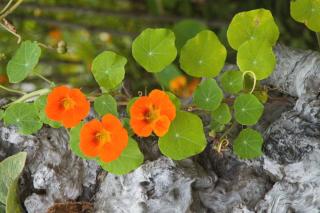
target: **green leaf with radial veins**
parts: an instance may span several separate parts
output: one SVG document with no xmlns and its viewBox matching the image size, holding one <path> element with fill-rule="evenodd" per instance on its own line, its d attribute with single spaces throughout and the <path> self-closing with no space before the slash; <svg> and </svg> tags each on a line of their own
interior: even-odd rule
<svg viewBox="0 0 320 213">
<path fill-rule="evenodd" d="M 127 62 L 126 58 L 115 53 L 110 51 L 105 51 L 100 54 L 93 60 L 92 67 L 92 72 L 95 79 L 99 85 L 101 87 L 108 91 L 115 88 L 116 87 L 121 83 L 124 78 L 125 74 L 125 66 Z"/>
<path fill-rule="evenodd" d="M 12 59 L 8 62 L 7 67 L 7 73 L 9 80 L 10 83 L 16 83 L 20 82 L 26 78 L 33 70 L 38 63 L 41 53 L 41 49 L 38 45 L 37 42 L 26 41 L 22 42 Z"/>
<path fill-rule="evenodd" d="M 239 71 L 227 71 L 223 73 L 220 80 L 221 80 L 221 85 L 224 90 L 225 91 L 232 94 L 235 94 L 239 92 L 243 89 L 243 73 Z"/>
<path fill-rule="evenodd" d="M 198 86 L 194 94 L 193 103 L 197 106 L 203 109 L 210 111 L 212 111 L 218 108 L 223 98 L 223 93 L 217 83 L 214 79 L 206 79 Z"/>
<path fill-rule="evenodd" d="M 290 12 L 293 19 L 299 22 L 303 23 L 311 30 L 315 32 L 320 32 L 320 0 L 294 0 L 296 1 L 291 1 L 290 6 Z"/>
<path fill-rule="evenodd" d="M 170 81 L 179 76 L 183 75 L 183 74 L 174 64 L 170 64 L 172 65 L 167 66 L 164 70 L 158 73 L 155 73 L 155 76 L 160 85 L 165 89 L 169 89 L 170 87 Z"/>
<path fill-rule="evenodd" d="M 180 55 L 180 64 L 182 69 L 188 74 L 194 77 L 214 77 L 218 75 L 224 65 L 227 54 L 226 49 L 223 45 L 219 40 L 215 33 L 209 30 L 204 30 L 199 33 L 194 37 L 192 39 L 188 40 L 186 44 L 182 47 Z"/>
<path fill-rule="evenodd" d="M 140 150 L 138 145 L 136 141 L 131 138 L 129 138 L 128 144 L 127 146 L 121 154 L 119 158 L 111 162 L 107 163 L 105 163 L 99 160 L 98 162 L 101 167 L 105 170 L 113 174 L 120 175 L 126 174 L 137 168 L 143 163 L 144 159 L 144 157 Z"/>
<path fill-rule="evenodd" d="M 187 112 L 181 111 L 177 111 L 176 117 L 171 124 L 168 132 L 164 136 L 160 138 L 158 142 L 161 153 L 168 157 L 172 158 L 174 160 L 181 160 L 195 155 L 200 153 L 206 148 L 207 142 L 205 136 L 201 119 L 197 115 Z"/>
<path fill-rule="evenodd" d="M 235 99 L 234 106 L 235 117 L 236 121 L 243 125 L 252 125 L 256 124 L 262 115 L 263 113 L 264 107 L 254 95 L 250 94 L 241 94 Z"/>
<path fill-rule="evenodd" d="M 143 68 L 149 72 L 153 72 L 154 73 L 162 71 L 166 67 L 173 62 L 177 54 L 177 50 L 175 46 L 175 38 L 174 34 L 171 30 L 162 28 L 156 29 L 147 28 L 133 41 L 132 48 L 132 53 L 134 58 Z"/>
<path fill-rule="evenodd" d="M 216 110 L 212 112 L 211 117 L 214 120 L 220 123 L 221 124 L 228 124 L 230 121 L 232 117 L 230 111 L 228 104 L 222 103 Z"/>
<path fill-rule="evenodd" d="M 175 34 L 176 38 L 176 45 L 178 50 L 180 50 L 185 43 L 194 36 L 201 31 L 206 29 L 207 27 L 204 23 L 197 21 L 199 20 L 191 19 L 187 19 L 180 21 L 174 25 L 173 30 Z"/>
<path fill-rule="evenodd" d="M 14 182 L 20 175 L 24 167 L 27 155 L 27 153 L 25 152 L 21 152 L 7 158 L 0 162 L 0 175 L 1 173 L 0 182 L 0 203 L 6 204 L 7 202 L 7 198 L 9 190 L 9 189 Z"/>
<path fill-rule="evenodd" d="M 97 113 L 101 116 L 103 116 L 108 113 L 112 114 L 116 116 L 118 116 L 117 106 L 117 102 L 116 101 L 111 95 L 105 94 L 104 95 L 97 97 L 94 102 L 94 108 Z"/>
<path fill-rule="evenodd" d="M 227 37 L 230 45 L 233 49 L 238 50 L 238 48 L 248 40 L 257 40 L 261 42 L 267 42 L 269 46 L 273 46 L 277 41 L 279 36 L 279 32 L 278 28 L 270 11 L 263 9 L 256 9 L 251 11 L 241 12 L 234 16 L 229 26 L 227 33 Z"/>
<path fill-rule="evenodd" d="M 176 109 L 176 110 L 180 109 L 181 105 L 181 102 L 179 98 L 172 93 L 173 92 L 166 91 L 166 93 L 169 97 L 173 104 L 175 105 Z"/>
<path fill-rule="evenodd" d="M 49 125 L 54 128 L 58 128 L 62 126 L 59 122 L 54 121 L 47 117 L 45 110 L 46 105 L 47 101 L 47 95 L 43 95 L 45 96 L 40 96 L 34 103 L 37 109 L 39 114 L 38 113 L 41 122 L 42 122 Z"/>
<path fill-rule="evenodd" d="M 266 78 L 270 76 L 272 73 L 275 67 L 276 63 L 276 59 L 271 46 L 269 46 L 266 42 L 262 43 L 258 40 L 251 40 L 242 45 L 241 46 L 238 51 L 237 56 L 237 64 L 242 72 L 249 71 L 251 71 L 255 73 L 256 77 L 257 80 L 261 80 Z"/>
<path fill-rule="evenodd" d="M 4 117 L 4 121 L 6 125 L 14 125 L 18 127 L 20 133 L 28 135 L 36 132 L 40 129 L 41 129 L 43 123 L 40 120 L 38 111 L 34 104 L 28 103 L 16 103 L 12 105 L 11 105 L 6 109 Z"/>
<path fill-rule="evenodd" d="M 263 143 L 263 139 L 260 133 L 252 129 L 248 128 L 243 130 L 242 130 L 238 136 L 235 140 L 233 145 L 233 149 L 236 155 L 240 157 L 240 158 L 249 159 L 260 157 L 263 154 L 261 150 L 262 148 Z"/>
</svg>

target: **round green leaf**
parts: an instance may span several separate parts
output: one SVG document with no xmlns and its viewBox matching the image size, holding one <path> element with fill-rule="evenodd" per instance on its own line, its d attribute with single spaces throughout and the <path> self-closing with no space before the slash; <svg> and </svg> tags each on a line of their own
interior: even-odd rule
<svg viewBox="0 0 320 213">
<path fill-rule="evenodd" d="M 0 181 L 0 203 L 6 204 L 7 200 L 8 192 L 11 190 L 9 189 L 14 182 L 20 175 L 24 167 L 27 155 L 27 153 L 25 152 L 20 152 L 16 154 L 7 158 L 0 162 L 0 172 L 1 176 Z"/>
<path fill-rule="evenodd" d="M 86 159 L 93 159 L 95 158 L 91 158 L 84 155 L 80 149 L 80 133 L 82 126 L 83 128 L 84 123 L 82 122 L 77 125 L 77 126 L 70 129 L 69 136 L 69 144 L 70 148 L 76 156 Z"/>
<path fill-rule="evenodd" d="M 23 42 L 22 42 L 20 46 L 11 60 L 8 62 L 7 67 L 7 73 L 9 80 L 10 83 L 16 83 L 20 82 L 26 78 L 33 70 L 38 63 L 41 53 L 41 49 L 38 45 L 37 42 L 25 41 Z"/>
<path fill-rule="evenodd" d="M 180 109 L 181 105 L 181 102 L 179 98 L 172 93 L 168 91 L 166 93 L 169 97 L 172 102 L 175 106 L 177 110 Z"/>
<path fill-rule="evenodd" d="M 136 141 L 131 138 L 129 138 L 128 144 L 124 151 L 121 154 L 119 158 L 111 162 L 107 163 L 101 162 L 103 161 L 98 161 L 99 165 L 105 170 L 113 174 L 120 175 L 126 174 L 137 168 L 143 163 L 144 159 L 144 157 L 140 150 Z"/>
<path fill-rule="evenodd" d="M 115 53 L 110 51 L 105 51 L 100 54 L 93 60 L 92 67 L 92 72 L 95 79 L 99 85 L 101 87 L 108 91 L 109 90 L 113 89 L 119 85 L 122 81 L 124 79 L 125 73 L 125 68 L 124 68 L 127 62 L 126 58 Z"/>
<path fill-rule="evenodd" d="M 211 117 L 214 120 L 220 123 L 221 124 L 225 124 L 229 123 L 232 117 L 230 111 L 228 104 L 222 103 L 216 110 L 212 112 Z"/>
<path fill-rule="evenodd" d="M 242 75 L 243 73 L 239 71 L 227 71 L 223 73 L 220 80 L 221 80 L 221 85 L 224 90 L 225 91 L 229 93 L 235 94 L 239 92 L 243 89 L 243 79 Z"/>
<path fill-rule="evenodd" d="M 37 108 L 39 117 L 41 122 L 45 123 L 54 128 L 60 128 L 62 125 L 58 122 L 52 120 L 47 117 L 45 110 L 46 105 L 47 101 L 47 95 L 43 95 L 45 96 L 40 96 L 34 103 L 35 107 Z"/>
<path fill-rule="evenodd" d="M 256 124 L 262 115 L 263 113 L 264 107 L 254 95 L 250 94 L 241 94 L 235 99 L 234 106 L 235 118 L 240 124 L 245 125 L 252 125 Z"/>
<path fill-rule="evenodd" d="M 180 55 L 180 64 L 182 69 L 188 74 L 195 77 L 214 77 L 218 75 L 224 65 L 227 53 L 225 48 L 218 38 L 215 33 L 209 30 L 204 30 L 199 33 L 193 38 L 187 41 L 187 43 L 182 47 Z"/>
<path fill-rule="evenodd" d="M 164 69 L 164 70 L 158 73 L 155 73 L 155 76 L 158 81 L 163 88 L 165 89 L 169 89 L 170 87 L 170 81 L 175 78 L 179 76 L 183 75 L 181 71 L 173 64 L 172 64 L 168 66 Z"/>
<path fill-rule="evenodd" d="M 291 1 L 290 6 L 290 12 L 292 17 L 297 21 L 303 23 L 311 30 L 316 32 L 320 32 L 320 1 L 318 0 L 294 0 L 296 1 Z"/>
<path fill-rule="evenodd" d="M 251 40 L 242 45 L 241 46 L 238 51 L 237 56 L 237 63 L 239 67 L 242 72 L 249 71 L 251 71 L 255 73 L 256 77 L 257 80 L 261 80 L 266 78 L 271 75 L 275 67 L 276 63 L 276 59 L 271 46 L 269 46 L 266 42 L 262 43 L 258 40 Z"/>
<path fill-rule="evenodd" d="M 42 127 L 42 123 L 39 118 L 38 115 L 38 111 L 36 108 L 34 104 L 26 103 L 17 103 L 10 106 L 6 109 L 4 117 L 4 121 L 6 125 L 13 125 L 17 126 L 20 132 L 20 133 L 28 135 L 28 134 L 32 134 L 38 131 Z"/>
<path fill-rule="evenodd" d="M 173 62 L 177 55 L 177 51 L 175 45 L 175 38 L 174 34 L 171 30 L 162 28 L 154 29 L 148 28 L 141 33 L 133 42 L 132 47 L 132 53 L 135 60 L 145 69 L 149 72 L 160 72 L 166 67 Z"/>
<path fill-rule="evenodd" d="M 178 111 L 175 120 L 171 124 L 168 133 L 161 137 L 158 142 L 160 150 L 164 155 L 173 159 L 174 160 L 181 160 L 192 156 L 200 153 L 206 148 L 207 142 L 205 136 L 201 119 L 197 116 L 191 113 L 182 111 Z"/>
<path fill-rule="evenodd" d="M 238 136 L 235 140 L 233 145 L 233 149 L 236 155 L 240 157 L 240 158 L 249 159 L 258 157 L 262 155 L 263 154 L 261 150 L 262 149 L 263 139 L 260 133 L 252 129 L 248 128 L 243 130 L 242 130 Z"/>
<path fill-rule="evenodd" d="M 238 50 L 238 48 L 248 40 L 257 40 L 261 42 L 266 42 L 270 46 L 274 45 L 278 39 L 279 35 L 279 31 L 277 26 L 270 11 L 263 9 L 256 9 L 251 11 L 241 12 L 234 16 L 229 26 L 227 33 L 227 37 L 230 45 L 233 49 Z"/>
<path fill-rule="evenodd" d="M 105 94 L 104 95 L 97 97 L 94 102 L 94 108 L 97 113 L 101 116 L 103 116 L 108 113 L 110 113 L 116 116 L 118 116 L 117 106 L 117 102 L 116 101 L 111 95 Z"/>
<path fill-rule="evenodd" d="M 218 122 L 213 119 L 212 119 L 210 123 L 210 128 L 215 132 L 220 132 L 224 131 L 225 127 L 225 125 Z"/>
<path fill-rule="evenodd" d="M 194 94 L 193 103 L 199 107 L 206 110 L 212 111 L 218 108 L 223 98 L 223 93 L 217 83 L 214 79 L 206 79 L 198 86 Z"/>
<path fill-rule="evenodd" d="M 178 50 L 180 50 L 185 43 L 190 39 L 194 37 L 195 35 L 201 31 L 206 29 L 207 27 L 204 23 L 197 21 L 199 20 L 190 19 L 186 19 L 179 22 L 174 25 L 173 30 L 175 34 L 176 38 L 176 45 Z"/>
</svg>

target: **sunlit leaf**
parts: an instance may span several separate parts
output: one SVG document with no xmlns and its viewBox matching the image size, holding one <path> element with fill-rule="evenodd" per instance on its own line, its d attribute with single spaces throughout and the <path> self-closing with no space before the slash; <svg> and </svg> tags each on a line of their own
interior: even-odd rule
<svg viewBox="0 0 320 213">
<path fill-rule="evenodd" d="M 223 98 L 223 93 L 217 83 L 214 79 L 206 79 L 198 86 L 194 94 L 194 96 L 193 103 L 197 106 L 203 109 L 211 111 L 217 109 L 221 102 Z"/>
<path fill-rule="evenodd" d="M 8 192 L 14 189 L 9 189 L 11 186 L 20 175 L 24 167 L 27 155 L 27 153 L 25 152 L 21 152 L 7 158 L 0 162 L 0 175 L 1 173 L 0 180 L 0 202 L 6 205 L 7 201 Z M 12 193 L 10 196 L 14 197 L 13 196 Z M 12 202 L 11 200 L 8 202 Z"/>
<path fill-rule="evenodd" d="M 134 41 L 132 45 L 132 53 L 135 60 L 145 69 L 149 72 L 160 72 L 166 67 L 173 62 L 177 55 L 177 51 L 175 45 L 175 38 L 174 34 L 171 30 L 162 28 L 156 29 L 148 28 L 142 32 Z"/>
<path fill-rule="evenodd" d="M 261 80 L 266 78 L 270 76 L 274 69 L 276 64 L 276 59 L 271 46 L 270 46 L 266 43 L 261 43 L 260 41 L 256 40 L 251 40 L 242 45 L 241 46 L 238 51 L 237 56 L 237 64 L 242 72 L 249 71 L 251 71 L 255 73 L 256 77 L 257 80 Z"/>
<path fill-rule="evenodd" d="M 256 9 L 251 11 L 241 12 L 234 16 L 229 26 L 227 33 L 227 37 L 230 45 L 233 49 L 238 50 L 238 48 L 248 40 L 257 40 L 260 42 L 266 42 L 270 46 L 274 45 L 278 39 L 279 35 L 279 31 L 277 26 L 270 11 L 263 9 Z"/>
<path fill-rule="evenodd" d="M 177 110 L 181 107 L 181 102 L 179 98 L 172 93 L 167 91 L 166 93 L 169 97 L 172 102 L 175 106 Z"/>
<path fill-rule="evenodd" d="M 19 48 L 16 52 L 12 59 L 8 62 L 7 69 L 7 73 L 9 80 L 9 82 L 13 83 L 17 83 L 20 82 L 26 78 L 33 70 L 38 63 L 40 55 L 41 55 L 41 49 L 38 45 L 37 42 L 25 41 L 23 42 L 22 42 Z"/>
<path fill-rule="evenodd" d="M 224 65 L 227 53 L 225 48 L 219 40 L 215 33 L 209 30 L 204 30 L 199 33 L 194 37 L 192 39 L 188 40 L 186 44 L 182 47 L 180 55 L 180 64 L 182 69 L 188 74 L 195 77 L 214 77 L 218 75 Z"/>
<path fill-rule="evenodd" d="M 105 94 L 104 95 L 97 97 L 94 102 L 94 108 L 97 113 L 101 116 L 103 116 L 108 113 L 110 113 L 116 116 L 118 116 L 117 106 L 117 102 L 116 101 L 111 95 Z"/>
<path fill-rule="evenodd" d="M 255 158 L 260 156 L 263 154 L 261 150 L 262 149 L 263 139 L 260 133 L 252 129 L 248 128 L 243 130 L 242 130 L 238 136 L 235 140 L 233 145 L 233 149 L 236 155 L 237 155 L 241 158 L 248 159 Z"/>
<path fill-rule="evenodd" d="M 316 32 L 320 32 L 320 1 L 318 0 L 296 0 L 290 2 L 290 12 L 292 17 L 297 21 L 303 23 L 311 30 Z"/>
<path fill-rule="evenodd" d="M 211 113 L 211 119 L 212 119 L 220 123 L 221 124 L 225 124 L 229 123 L 232 117 L 230 111 L 228 104 L 222 103 L 218 108 Z"/>
<path fill-rule="evenodd" d="M 243 73 L 239 71 L 225 71 L 221 76 L 221 85 L 224 90 L 226 92 L 234 94 L 240 92 L 243 88 L 243 79 L 242 75 Z"/>
<path fill-rule="evenodd" d="M 119 158 L 111 162 L 107 163 L 101 162 L 103 161 L 98 161 L 99 165 L 105 170 L 113 174 L 120 175 L 126 174 L 137 168 L 143 163 L 144 159 L 144 157 L 140 150 L 138 145 L 136 141 L 131 138 L 129 138 L 128 144 L 127 146 L 121 154 Z"/>
<path fill-rule="evenodd" d="M 39 114 L 37 109 L 34 104 L 28 103 L 16 103 L 11 105 L 6 109 L 4 117 L 4 121 L 6 125 L 14 125 L 18 127 L 20 133 L 28 135 L 36 132 L 42 127 L 42 123 L 38 115 Z"/>
<path fill-rule="evenodd" d="M 186 19 L 176 23 L 173 28 L 176 38 L 176 45 L 178 50 L 180 50 L 185 43 L 194 36 L 201 31 L 206 29 L 207 27 L 204 23 L 197 21 L 199 20 L 190 19 Z"/>
<path fill-rule="evenodd" d="M 19 195 L 19 190 L 18 185 L 19 177 L 16 177 L 16 178 L 10 185 L 8 189 L 7 197 L 6 202 L 6 212 L 11 213 L 9 212 L 16 213 L 21 213 L 23 212 L 22 208 L 20 204 Z"/>
<path fill-rule="evenodd" d="M 202 122 L 200 118 L 194 114 L 187 112 L 182 111 L 178 111 L 175 120 L 171 124 L 168 133 L 161 137 L 158 142 L 160 150 L 164 155 L 171 158 L 175 160 L 181 160 L 195 155 L 201 153 L 205 149 L 207 142 L 204 133 L 203 126 Z"/>
<path fill-rule="evenodd" d="M 99 85 L 101 87 L 108 91 L 109 90 L 113 89 L 119 85 L 122 81 L 124 79 L 125 73 L 125 68 L 124 68 L 127 62 L 127 59 L 122 56 L 116 54 L 116 53 L 109 51 L 105 51 L 100 54 L 93 60 L 92 67 L 92 72 L 94 76 L 95 79 Z"/>
<path fill-rule="evenodd" d="M 250 94 L 241 94 L 235 99 L 234 106 L 235 118 L 240 124 L 245 125 L 253 125 L 257 123 L 263 113 L 264 107 L 254 95 Z"/>
<path fill-rule="evenodd" d="M 47 101 L 47 97 L 46 95 L 44 96 L 40 96 L 34 103 L 38 111 L 38 115 L 40 119 L 40 121 L 44 123 L 49 125 L 54 128 L 58 128 L 62 126 L 59 122 L 54 121 L 48 118 L 46 114 L 45 109 Z"/>
</svg>

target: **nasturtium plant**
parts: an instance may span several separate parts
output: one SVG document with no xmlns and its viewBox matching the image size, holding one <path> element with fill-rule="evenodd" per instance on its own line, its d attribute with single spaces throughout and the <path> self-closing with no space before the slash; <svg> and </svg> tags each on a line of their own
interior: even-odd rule
<svg viewBox="0 0 320 213">
<path fill-rule="evenodd" d="M 4 115 L 4 110 L 1 110 L 0 108 L 0 119 L 1 121 Z"/>
<path fill-rule="evenodd" d="M 225 103 L 221 103 L 219 107 L 211 113 L 211 119 L 216 121 L 220 123 L 221 124 L 227 124 L 231 121 L 232 117 L 229 106 Z"/>
<path fill-rule="evenodd" d="M 236 155 L 237 155 L 241 158 L 248 159 L 259 157 L 263 154 L 262 149 L 263 139 L 260 133 L 255 130 L 249 128 L 245 128 L 247 129 L 242 130 L 239 135 L 235 140 L 233 146 L 234 151 Z"/>
<path fill-rule="evenodd" d="M 233 94 L 235 94 L 239 92 L 243 89 L 243 73 L 239 71 L 225 71 L 221 76 L 220 81 L 221 79 L 221 85 L 224 91 Z"/>
<path fill-rule="evenodd" d="M 69 146 L 73 153 L 79 157 L 86 159 L 91 159 L 91 158 L 84 155 L 80 149 L 79 145 L 80 141 L 80 131 L 83 126 L 84 123 L 82 122 L 76 126 L 70 129 L 69 134 Z"/>
<path fill-rule="evenodd" d="M 8 63 L 7 68 L 7 73 L 9 80 L 10 83 L 16 83 L 20 82 L 26 78 L 33 70 L 38 63 L 41 53 L 41 49 L 38 45 L 37 42 L 25 41 L 24 42 L 23 41 L 13 57 Z"/>
<path fill-rule="evenodd" d="M 266 42 L 269 46 L 273 46 L 276 42 L 279 36 L 279 31 L 277 26 L 270 11 L 265 9 L 256 9 L 251 11 L 241 12 L 234 16 L 229 26 L 227 33 L 227 37 L 230 45 L 233 49 L 238 50 L 241 45 L 250 40 L 256 40 L 260 42 Z"/>
<path fill-rule="evenodd" d="M 6 206 L 6 212 L 13 212 L 18 213 L 23 212 L 20 205 L 18 191 L 18 180 L 21 173 L 24 167 L 27 155 L 27 153 L 25 152 L 21 152 L 7 158 L 0 162 L 0 174 L 2 174 L 0 177 L 0 205 L 1 203 Z"/>
<path fill-rule="evenodd" d="M 187 41 L 185 45 L 182 48 L 180 54 L 180 60 L 179 58 L 181 68 L 189 75 L 195 77 L 216 77 L 224 66 L 225 61 L 227 54 L 226 49 L 223 45 L 219 40 L 215 33 L 209 30 L 203 30 L 194 37 Z"/>
<path fill-rule="evenodd" d="M 251 94 L 241 94 L 235 99 L 234 106 L 234 112 L 235 118 L 240 124 L 245 125 L 252 125 L 256 124 L 262 115 L 264 107 L 263 106 L 255 96 Z"/>
<path fill-rule="evenodd" d="M 193 37 L 198 33 L 201 31 L 206 29 L 207 27 L 205 24 L 197 20 L 191 19 L 187 19 L 179 22 L 174 25 L 173 30 L 175 34 L 176 38 L 176 46 L 179 51 L 187 41 Z"/>
<path fill-rule="evenodd" d="M 45 107 L 47 103 L 47 97 L 46 95 L 42 95 L 44 96 L 40 96 L 36 101 L 35 99 L 34 104 L 37 110 L 38 110 L 38 114 L 39 118 L 42 123 L 47 124 L 52 127 L 54 128 L 58 128 L 62 126 L 59 122 L 49 119 L 45 112 Z"/>
<path fill-rule="evenodd" d="M 166 93 L 169 97 L 172 102 L 175 106 L 177 110 L 180 109 L 181 105 L 181 102 L 179 98 L 172 93 L 170 92 L 166 92 Z"/>
<path fill-rule="evenodd" d="M 171 80 L 175 79 L 177 77 L 182 75 L 182 73 L 175 64 L 171 64 L 170 65 L 166 67 L 163 71 L 156 73 L 155 72 L 155 76 L 162 88 L 163 87 L 164 89 L 168 89 L 170 88 L 170 84 Z"/>
<path fill-rule="evenodd" d="M 226 126 L 225 125 L 220 123 L 217 121 L 213 119 L 212 119 L 210 123 L 210 127 L 212 131 L 213 130 L 215 132 L 220 132 L 224 131 Z"/>
<path fill-rule="evenodd" d="M 97 97 L 94 102 L 94 108 L 97 113 L 101 116 L 106 115 L 104 114 L 110 113 L 116 116 L 118 116 L 117 106 L 117 102 L 116 101 L 111 95 L 105 94 L 104 95 Z"/>
<path fill-rule="evenodd" d="M 182 111 L 178 111 L 175 120 L 173 121 L 167 134 L 160 138 L 158 142 L 160 150 L 164 155 L 171 158 L 175 160 L 181 160 L 192 156 L 201 153 L 205 149 L 207 142 L 203 130 L 203 125 L 201 119 L 197 116 L 191 113 Z"/>
<path fill-rule="evenodd" d="M 320 32 L 320 21 L 319 23 L 320 17 L 320 1 L 318 0 L 292 0 L 290 3 L 290 11 L 292 18 L 298 22 L 304 23 L 309 29 L 315 32 Z"/>
<path fill-rule="evenodd" d="M 121 83 L 124 78 L 125 74 L 125 66 L 127 62 L 126 58 L 115 53 L 111 51 L 105 51 L 100 54 L 93 60 L 92 67 L 92 72 L 95 79 L 101 88 L 102 88 L 108 91 L 115 88 Z"/>
<path fill-rule="evenodd" d="M 240 46 L 237 55 L 237 64 L 242 72 L 248 71 L 252 71 L 254 73 L 257 80 L 261 80 L 266 78 L 270 76 L 274 69 L 276 64 L 276 59 L 271 46 L 268 45 L 268 43 L 259 41 L 260 40 L 251 40 Z"/>
<path fill-rule="evenodd" d="M 4 115 L 4 121 L 6 125 L 14 125 L 18 127 L 20 133 L 25 134 L 31 134 L 36 132 L 42 127 L 42 123 L 40 120 L 38 111 L 34 104 L 28 103 L 14 103 L 7 108 Z"/>
<path fill-rule="evenodd" d="M 138 167 L 142 164 L 144 159 L 143 155 L 140 150 L 136 141 L 131 138 L 129 138 L 129 140 L 128 144 L 126 148 L 122 153 L 119 158 L 109 163 L 105 163 L 101 161 L 98 161 L 99 165 L 105 170 L 117 175 L 121 175 L 126 174 L 130 172 Z"/>
<path fill-rule="evenodd" d="M 153 73 L 159 72 L 172 63 L 176 57 L 177 53 L 177 50 L 175 46 L 175 35 L 171 30 L 163 28 L 158 29 L 154 29 L 148 28 L 141 33 L 134 41 L 132 45 L 132 54 L 135 60 L 146 70 Z"/>
<path fill-rule="evenodd" d="M 193 104 L 194 102 L 194 104 L 202 109 L 209 110 L 207 111 L 212 111 L 218 108 L 223 98 L 223 93 L 216 81 L 213 79 L 206 79 L 199 85 L 194 94 Z"/>
</svg>

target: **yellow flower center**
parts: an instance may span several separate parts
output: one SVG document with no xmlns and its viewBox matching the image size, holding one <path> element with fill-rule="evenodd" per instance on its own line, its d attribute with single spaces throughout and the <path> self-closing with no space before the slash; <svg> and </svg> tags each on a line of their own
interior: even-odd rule
<svg viewBox="0 0 320 213">
<path fill-rule="evenodd" d="M 150 106 L 148 110 L 145 114 L 145 116 L 144 116 L 146 121 L 149 123 L 151 123 L 157 120 L 160 116 L 160 109 L 158 109 L 153 105 L 151 106 Z"/>
<path fill-rule="evenodd" d="M 111 141 L 111 136 L 110 132 L 104 129 L 102 130 L 97 133 L 96 134 L 95 136 L 98 142 L 102 145 L 103 145 Z"/>
<path fill-rule="evenodd" d="M 68 97 L 66 98 L 64 98 L 62 102 L 62 105 L 65 110 L 73 109 L 74 108 L 76 104 L 74 100 Z"/>
</svg>

